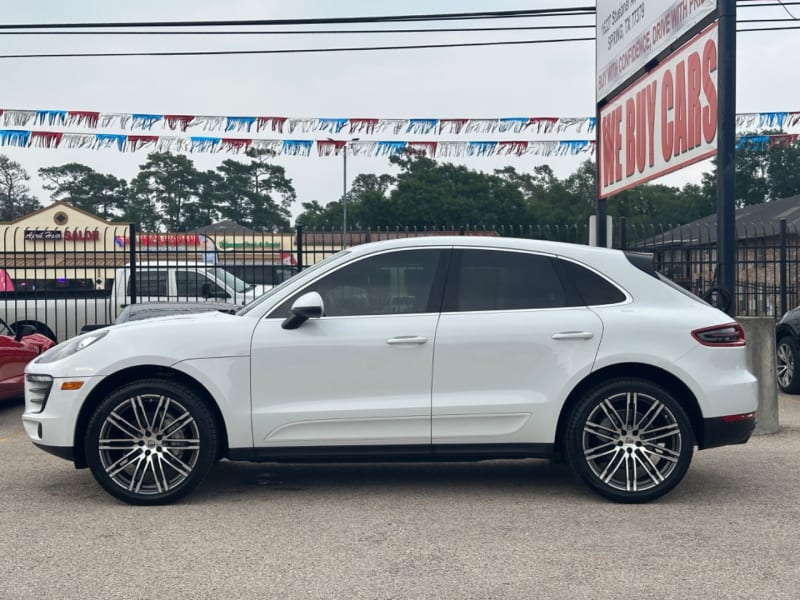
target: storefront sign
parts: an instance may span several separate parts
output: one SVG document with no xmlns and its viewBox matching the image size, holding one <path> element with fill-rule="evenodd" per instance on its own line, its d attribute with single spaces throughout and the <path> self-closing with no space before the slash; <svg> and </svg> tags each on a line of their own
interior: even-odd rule
<svg viewBox="0 0 800 600">
<path fill-rule="evenodd" d="M 217 242 L 217 246 L 221 250 L 250 249 L 260 248 L 258 249 L 268 248 L 272 249 L 281 247 L 280 242 L 256 240 L 252 240 L 232 241 L 223 239 Z"/>
<path fill-rule="evenodd" d="M 715 23 L 661 63 L 655 70 L 643 77 L 601 109 L 598 154 L 599 159 L 600 197 L 604 198 L 714 155 L 717 148 L 717 72 L 718 58 L 717 27 Z"/>
<path fill-rule="evenodd" d="M 68 241 L 75 242 L 100 241 L 100 231 L 87 228 L 82 230 L 77 228 L 73 229 L 31 229 L 24 230 L 24 239 L 27 241 Z"/>
</svg>

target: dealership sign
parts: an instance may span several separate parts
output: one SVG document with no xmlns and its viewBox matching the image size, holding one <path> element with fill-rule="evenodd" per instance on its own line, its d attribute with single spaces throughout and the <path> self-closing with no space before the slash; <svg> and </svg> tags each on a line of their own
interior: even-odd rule
<svg viewBox="0 0 800 600">
<path fill-rule="evenodd" d="M 596 4 L 596 23 L 597 35 L 596 58 L 596 95 L 598 103 L 611 94 L 624 82 L 682 36 L 697 26 L 706 17 L 715 12 L 718 0 L 598 0 Z"/>
<path fill-rule="evenodd" d="M 717 27 L 715 23 L 701 33 L 601 109 L 598 147 L 600 191 L 599 196 L 603 198 L 714 155 L 717 147 L 717 72 L 718 58 Z"/>
</svg>

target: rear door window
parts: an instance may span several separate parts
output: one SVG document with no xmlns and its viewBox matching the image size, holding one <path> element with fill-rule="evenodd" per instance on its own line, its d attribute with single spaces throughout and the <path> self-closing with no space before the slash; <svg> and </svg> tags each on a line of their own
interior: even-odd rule
<svg viewBox="0 0 800 600">
<path fill-rule="evenodd" d="M 450 312 L 509 310 L 563 307 L 567 304 L 567 293 L 556 271 L 553 257 L 531 253 L 500 250 L 463 249 L 455 252 L 452 273 L 448 278 L 444 310 Z"/>
</svg>

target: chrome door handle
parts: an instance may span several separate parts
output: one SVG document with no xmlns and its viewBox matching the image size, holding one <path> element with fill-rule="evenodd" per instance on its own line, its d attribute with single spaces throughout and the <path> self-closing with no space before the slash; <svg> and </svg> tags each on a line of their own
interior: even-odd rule
<svg viewBox="0 0 800 600">
<path fill-rule="evenodd" d="M 562 332 L 552 335 L 552 340 L 586 340 L 590 339 L 595 335 L 591 332 L 583 331 L 569 331 L 567 332 Z"/>
<path fill-rule="evenodd" d="M 400 336 L 398 337 L 390 338 L 385 342 L 390 345 L 420 345 L 424 344 L 428 341 L 427 337 L 421 336 Z"/>
</svg>

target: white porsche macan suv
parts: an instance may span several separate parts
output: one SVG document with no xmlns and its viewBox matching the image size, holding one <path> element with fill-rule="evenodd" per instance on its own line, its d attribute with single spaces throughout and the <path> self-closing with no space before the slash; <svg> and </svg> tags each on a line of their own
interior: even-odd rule
<svg viewBox="0 0 800 600">
<path fill-rule="evenodd" d="M 517 239 L 466 236 L 414 238 L 367 244 L 345 250 L 299 273 L 232 315 L 213 312 L 115 325 L 68 340 L 31 362 L 26 371 L 25 432 L 38 447 L 90 469 L 100 485 L 117 498 L 133 504 L 165 504 L 197 488 L 218 459 L 295 462 L 524 458 L 564 458 L 586 483 L 608 499 L 643 503 L 668 493 L 686 474 L 696 445 L 700 449 L 746 442 L 754 429 L 757 404 L 756 380 L 746 367 L 744 331 L 729 317 L 655 273 L 651 256 L 577 245 Z"/>
</svg>

